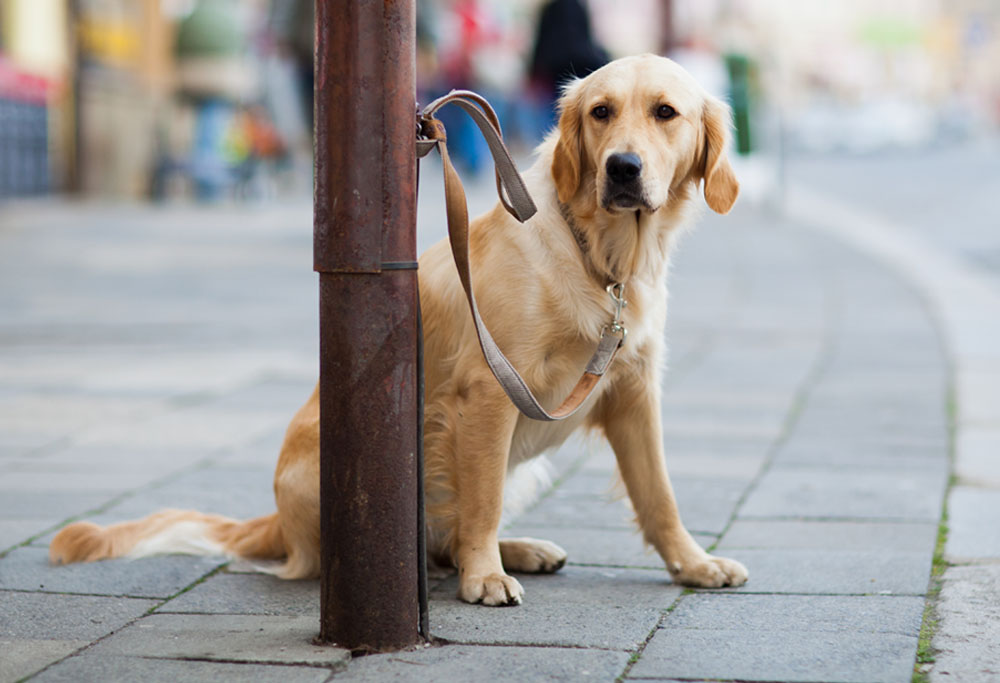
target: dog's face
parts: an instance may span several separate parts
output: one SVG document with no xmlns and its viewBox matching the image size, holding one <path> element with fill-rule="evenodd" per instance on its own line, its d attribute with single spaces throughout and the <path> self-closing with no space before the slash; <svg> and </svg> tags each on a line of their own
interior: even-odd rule
<svg viewBox="0 0 1000 683">
<path fill-rule="evenodd" d="M 594 191 L 597 207 L 610 213 L 639 211 L 654 212 L 666 205 L 676 187 L 693 179 L 703 179 L 705 200 L 714 211 L 727 214 L 735 201 L 739 188 L 726 155 L 731 117 L 728 107 L 710 95 L 680 66 L 668 59 L 652 55 L 620 59 L 569 85 L 560 102 L 559 137 L 553 158 L 552 172 L 560 202 L 569 203 L 581 190 Z"/>
</svg>

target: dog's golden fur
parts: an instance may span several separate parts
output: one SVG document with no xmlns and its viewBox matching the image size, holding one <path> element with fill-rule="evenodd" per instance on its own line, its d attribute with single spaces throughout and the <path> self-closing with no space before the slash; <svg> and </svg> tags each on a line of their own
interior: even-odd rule
<svg viewBox="0 0 1000 683">
<path fill-rule="evenodd" d="M 550 572 L 562 566 L 567 556 L 556 544 L 534 539 L 498 539 L 504 482 L 511 468 L 558 444 L 580 426 L 601 430 L 611 444 L 645 540 L 659 552 L 676 583 L 708 587 L 743 584 L 748 574 L 740 563 L 706 554 L 682 526 L 666 469 L 660 421 L 660 378 L 666 310 L 666 275 L 672 237 L 688 220 L 701 182 L 707 205 L 721 214 L 730 211 L 739 189 L 726 155 L 731 114 L 670 59 L 647 55 L 619 60 L 566 87 L 558 127 L 539 148 L 537 160 L 524 176 L 539 211 L 525 226 L 518 223 L 499 205 L 470 225 L 471 263 L 481 314 L 500 347 L 546 406 L 552 407 L 573 387 L 611 316 L 613 307 L 604 287 L 610 282 L 625 282 L 628 302 L 623 318 L 629 338 L 599 386 L 577 414 L 563 422 L 545 423 L 525 419 L 512 405 L 485 364 L 447 243 L 439 243 L 421 257 L 419 274 L 425 338 L 426 407 L 425 448 L 430 552 L 459 568 L 459 598 L 491 605 L 519 603 L 524 590 L 507 572 Z M 315 391 L 288 427 L 274 479 L 278 513 L 246 522 L 186 511 L 164 511 L 142 520 L 107 527 L 78 522 L 62 530 L 49 550 L 53 562 L 72 562 L 174 549 L 192 550 L 191 536 L 200 538 L 200 551 L 284 560 L 277 574 L 286 578 L 314 576 L 319 572 L 318 395 Z M 636 179 L 627 182 L 609 168 L 609 159 L 624 156 L 642 163 Z"/>
</svg>

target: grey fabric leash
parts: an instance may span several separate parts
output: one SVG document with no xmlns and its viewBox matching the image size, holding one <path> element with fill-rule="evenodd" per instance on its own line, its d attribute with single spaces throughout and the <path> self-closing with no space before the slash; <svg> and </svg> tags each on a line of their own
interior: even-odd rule
<svg viewBox="0 0 1000 683">
<path fill-rule="evenodd" d="M 500 200 L 509 213 L 522 223 L 532 217 L 537 210 L 503 142 L 498 119 L 493 109 L 483 97 L 471 91 L 455 90 L 427 105 L 418 117 L 417 157 L 424 157 L 435 147 L 440 154 L 444 170 L 446 209 L 451 249 L 472 315 L 480 345 L 486 361 L 497 380 L 514 405 L 527 417 L 543 421 L 553 421 L 567 418 L 577 411 L 594 389 L 625 340 L 628 331 L 622 326 L 622 310 L 628 304 L 624 297 L 624 285 L 620 283 L 609 284 L 607 290 L 616 306 L 613 321 L 604 327 L 597 348 L 576 385 L 556 410 L 550 413 L 542 407 L 518 372 L 500 350 L 480 317 L 473 291 L 470 269 L 467 203 L 464 188 L 447 152 L 445 128 L 433 115 L 446 103 L 458 104 L 476 123 L 487 142 L 495 163 L 497 189 Z"/>
</svg>

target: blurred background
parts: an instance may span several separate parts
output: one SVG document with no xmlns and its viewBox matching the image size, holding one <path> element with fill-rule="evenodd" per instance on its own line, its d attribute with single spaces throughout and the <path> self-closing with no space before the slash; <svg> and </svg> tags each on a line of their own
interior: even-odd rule
<svg viewBox="0 0 1000 683">
<path fill-rule="evenodd" d="M 418 0 L 418 85 L 421 102 L 457 86 L 480 90 L 498 107 L 508 139 L 520 154 L 530 149 L 553 123 L 551 107 L 557 84 L 571 72 L 584 73 L 611 58 L 648 51 L 673 56 L 734 107 L 737 129 L 735 147 L 749 173 L 748 191 L 767 193 L 785 181 L 787 159 L 883 158 L 995 139 L 1000 123 L 1000 4 L 993 0 L 844 0 L 834 3 L 785 0 Z M 238 201 L 310 196 L 311 184 L 312 0 L 0 0 L 0 199 L 67 194 L 108 199 Z M 450 128 L 455 155 L 466 173 L 475 174 L 488 164 L 483 143 L 456 119 Z"/>
</svg>

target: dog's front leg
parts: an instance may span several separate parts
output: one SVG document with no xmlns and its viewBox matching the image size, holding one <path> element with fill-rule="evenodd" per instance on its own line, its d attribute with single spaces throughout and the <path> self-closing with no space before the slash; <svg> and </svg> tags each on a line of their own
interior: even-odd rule
<svg viewBox="0 0 1000 683">
<path fill-rule="evenodd" d="M 504 573 L 498 539 L 498 532 L 503 506 L 503 490 L 511 441 L 517 418 L 517 411 L 492 376 L 488 375 L 467 385 L 458 400 L 456 444 L 456 473 L 458 517 L 455 532 L 454 558 L 459 572 L 458 597 L 467 602 L 489 605 L 521 604 L 524 590 L 518 581 Z"/>
<path fill-rule="evenodd" d="M 659 552 L 676 583 L 696 587 L 739 586 L 747 580 L 747 570 L 739 562 L 710 555 L 701 548 L 683 526 L 669 479 L 664 458 L 659 395 L 644 379 L 633 377 L 619 380 L 602 399 L 598 415 L 613 450 L 645 540 Z"/>
</svg>

